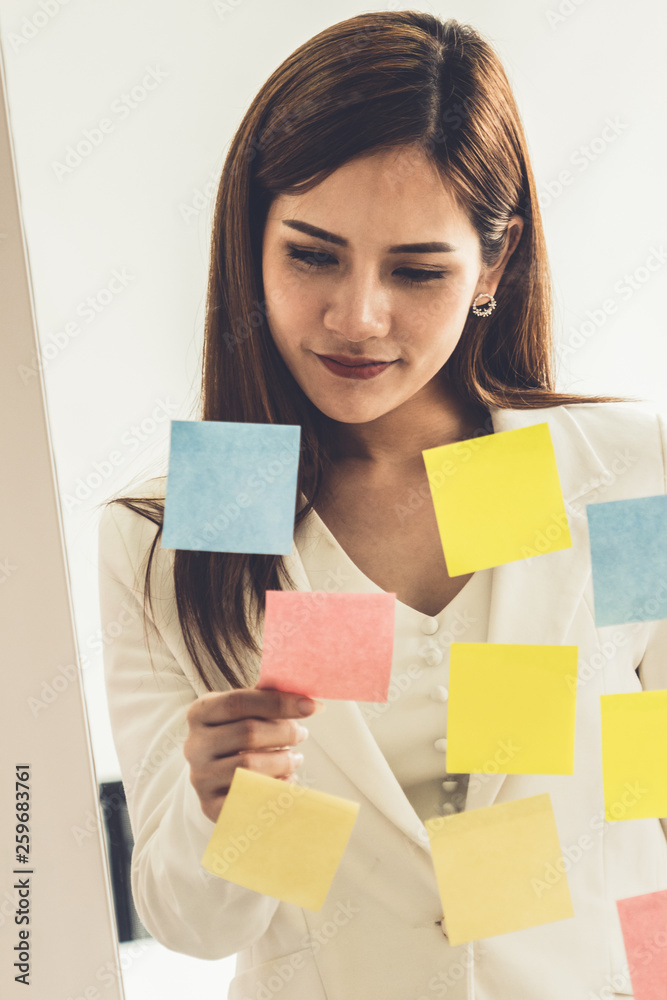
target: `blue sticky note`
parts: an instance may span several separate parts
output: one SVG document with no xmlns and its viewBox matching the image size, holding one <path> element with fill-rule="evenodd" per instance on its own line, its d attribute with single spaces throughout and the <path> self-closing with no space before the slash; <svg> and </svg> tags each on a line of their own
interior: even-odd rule
<svg viewBox="0 0 667 1000">
<path fill-rule="evenodd" d="M 654 620 L 667 618 L 667 494 L 633 499 L 612 501 L 586 505 L 591 551 L 596 626 L 602 626 Z"/>
<path fill-rule="evenodd" d="M 297 425 L 258 424 L 223 421 L 190 421 L 172 420 L 162 542 L 163 547 L 189 550 L 284 555 L 292 552 L 301 428 Z"/>
</svg>

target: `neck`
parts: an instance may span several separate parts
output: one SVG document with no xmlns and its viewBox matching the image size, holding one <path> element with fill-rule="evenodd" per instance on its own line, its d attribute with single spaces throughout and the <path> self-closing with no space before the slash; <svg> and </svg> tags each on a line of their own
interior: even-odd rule
<svg viewBox="0 0 667 1000">
<path fill-rule="evenodd" d="M 434 380 L 412 398 L 377 419 L 359 424 L 334 422 L 332 461 L 338 466 L 347 465 L 363 466 L 368 474 L 380 476 L 423 474 L 424 468 L 422 450 L 464 440 L 482 432 L 489 433 L 492 429 L 488 412 L 480 404 L 473 404 L 448 391 Z"/>
</svg>

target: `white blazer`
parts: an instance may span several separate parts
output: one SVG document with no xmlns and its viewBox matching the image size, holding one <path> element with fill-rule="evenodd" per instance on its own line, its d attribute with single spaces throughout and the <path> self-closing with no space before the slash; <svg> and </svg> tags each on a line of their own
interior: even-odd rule
<svg viewBox="0 0 667 1000">
<path fill-rule="evenodd" d="M 667 820 L 604 821 L 600 744 L 600 694 L 667 687 L 667 620 L 596 628 L 585 504 L 666 493 L 667 423 L 653 412 L 631 404 L 583 404 L 533 410 L 491 409 L 495 432 L 549 421 L 573 544 L 571 548 L 503 565 L 493 570 L 488 642 L 499 643 L 571 644 L 580 647 L 574 775 L 472 775 L 466 805 L 470 809 L 546 792 L 551 796 L 575 913 L 573 918 L 452 948 L 439 924 L 442 914 L 426 831 L 376 744 L 356 702 L 329 701 L 324 712 L 305 721 L 311 735 L 300 747 L 306 758 L 298 773 L 307 784 L 361 803 L 358 819 L 322 910 L 318 914 L 245 889 L 206 873 L 199 863 L 215 825 L 201 811 L 182 750 L 188 705 L 206 690 L 186 650 L 178 622 L 171 579 L 173 551 L 159 548 L 153 577 L 156 615 L 146 651 L 141 614 L 146 549 L 155 536 L 154 524 L 117 505 L 104 511 L 100 528 L 100 586 L 105 645 L 105 672 L 110 716 L 133 829 L 132 888 L 138 913 L 150 933 L 168 948 L 211 960 L 239 952 L 230 1000 L 434 1000 L 585 1000 L 632 995 L 615 900 L 667 888 Z M 311 589 L 295 545 L 286 563 L 299 589 Z M 258 675 L 259 656 L 250 665 Z"/>
</svg>

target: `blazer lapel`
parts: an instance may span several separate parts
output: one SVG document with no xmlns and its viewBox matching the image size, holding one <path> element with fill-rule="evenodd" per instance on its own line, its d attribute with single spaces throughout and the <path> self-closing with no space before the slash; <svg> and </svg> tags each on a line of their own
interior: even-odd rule
<svg viewBox="0 0 667 1000">
<path fill-rule="evenodd" d="M 487 639 L 489 643 L 558 645 L 563 643 L 591 574 L 587 517 L 583 503 L 575 503 L 598 484 L 604 466 L 569 413 L 560 408 L 543 410 L 491 410 L 495 433 L 547 420 L 550 427 L 572 543 L 572 547 L 495 567 L 492 571 L 490 608 Z M 487 773 L 470 781 L 465 809 L 477 808 L 493 804 L 507 775 Z"/>
<path fill-rule="evenodd" d="M 371 733 L 356 702 L 350 701 L 328 700 L 324 712 L 302 720 L 309 730 L 309 739 L 314 739 L 328 756 L 375 806 L 409 838 L 426 851 L 430 849 L 426 829 L 409 801 Z M 285 565 L 298 590 L 308 591 L 312 589 L 295 543 L 291 555 L 285 557 Z"/>
</svg>

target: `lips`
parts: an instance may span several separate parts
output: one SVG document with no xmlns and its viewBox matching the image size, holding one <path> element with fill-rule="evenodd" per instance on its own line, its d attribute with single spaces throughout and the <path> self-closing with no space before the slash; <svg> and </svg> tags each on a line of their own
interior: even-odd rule
<svg viewBox="0 0 667 1000">
<path fill-rule="evenodd" d="M 340 355 L 319 355 L 320 357 L 335 361 L 348 367 L 360 367 L 370 365 L 390 364 L 394 360 L 377 359 L 373 359 L 365 357 L 361 357 L 357 358 Z"/>
<path fill-rule="evenodd" d="M 362 380 L 372 379 L 393 365 L 395 361 L 377 361 L 367 358 L 350 358 L 346 356 L 328 356 L 316 355 L 324 367 L 334 375 L 345 379 Z"/>
</svg>

